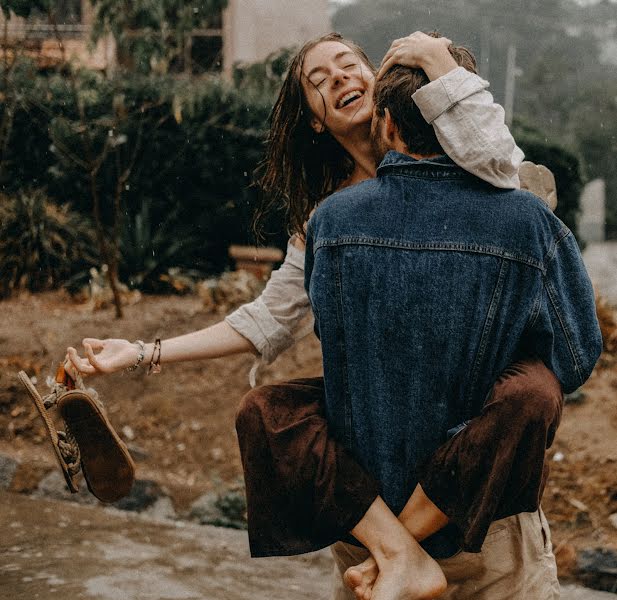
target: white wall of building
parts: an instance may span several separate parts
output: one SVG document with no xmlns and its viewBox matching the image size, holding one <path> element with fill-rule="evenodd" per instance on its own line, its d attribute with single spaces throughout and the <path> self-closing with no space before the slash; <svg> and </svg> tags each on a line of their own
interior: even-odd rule
<svg viewBox="0 0 617 600">
<path fill-rule="evenodd" d="M 223 37 L 224 71 L 229 74 L 234 64 L 238 62 L 250 63 L 263 60 L 271 53 L 283 47 L 297 46 L 314 37 L 327 33 L 332 29 L 328 8 L 328 0 L 230 0 L 224 15 L 223 23 L 224 31 Z"/>
<path fill-rule="evenodd" d="M 606 220 L 606 210 L 605 205 L 606 201 L 605 182 L 601 179 L 595 179 L 587 184 L 583 189 L 580 200 L 580 205 L 581 211 L 579 215 L 577 226 L 578 232 L 578 237 L 586 243 L 603 242 L 606 238 L 605 232 Z"/>
</svg>

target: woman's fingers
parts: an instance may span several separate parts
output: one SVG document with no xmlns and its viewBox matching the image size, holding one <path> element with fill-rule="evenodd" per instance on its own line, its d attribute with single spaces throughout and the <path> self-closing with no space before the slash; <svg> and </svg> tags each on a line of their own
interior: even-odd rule
<svg viewBox="0 0 617 600">
<path fill-rule="evenodd" d="M 104 347 L 104 340 L 102 340 L 95 338 L 84 338 L 82 341 L 82 345 L 86 345 L 87 344 L 91 346 L 93 350 L 102 350 Z"/>
<path fill-rule="evenodd" d="M 78 354 L 75 348 L 69 347 L 67 351 L 68 361 L 69 359 L 70 363 L 75 370 L 83 374 L 94 374 L 98 371 L 86 360 L 81 358 Z"/>
<path fill-rule="evenodd" d="M 88 359 L 90 363 L 97 371 L 103 373 L 105 373 L 109 370 L 103 366 L 94 353 L 93 348 L 89 343 L 84 343 L 83 345 Z"/>
<path fill-rule="evenodd" d="M 384 56 L 381 62 L 380 68 L 381 67 L 382 67 L 387 60 L 396 52 L 396 48 L 392 48 L 392 46 Z"/>
<path fill-rule="evenodd" d="M 397 64 L 405 64 L 401 62 L 400 53 L 395 52 L 386 57 L 384 57 L 384 61 L 381 66 L 376 76 L 377 81 L 386 74 L 391 68 Z"/>
<path fill-rule="evenodd" d="M 436 38 L 417 31 L 404 38 L 394 40 L 383 59 L 379 70 L 376 76 L 378 80 L 391 68 L 396 64 L 413 68 L 423 68 L 427 60 L 443 53 L 452 43 L 450 39 L 445 37 Z"/>
</svg>

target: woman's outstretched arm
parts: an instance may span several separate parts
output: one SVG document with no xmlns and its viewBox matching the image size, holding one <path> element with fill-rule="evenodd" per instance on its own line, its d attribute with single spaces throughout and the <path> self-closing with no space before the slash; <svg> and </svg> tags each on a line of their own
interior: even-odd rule
<svg viewBox="0 0 617 600">
<path fill-rule="evenodd" d="M 246 352 L 257 352 L 251 342 L 236 331 L 227 322 L 223 321 L 206 328 L 162 341 L 160 364 L 166 363 L 213 358 Z M 82 341 L 86 357 L 80 357 L 76 349 L 69 346 L 67 353 L 71 363 L 82 374 L 112 373 L 132 366 L 137 362 L 141 349 L 138 344 L 124 339 L 106 339 L 86 338 Z M 146 343 L 141 364 L 148 365 L 153 353 L 154 343 Z"/>
<path fill-rule="evenodd" d="M 274 271 L 263 292 L 256 300 L 244 305 L 232 313 L 223 321 L 204 329 L 162 341 L 161 363 L 214 358 L 245 352 L 251 352 L 260 356 L 266 362 L 271 362 L 279 354 L 294 343 L 300 325 L 311 311 L 304 287 L 304 244 L 297 236 L 290 241 L 285 261 L 279 269 Z M 67 354 L 74 367 L 83 374 L 112 373 L 134 365 L 139 357 L 141 349 L 139 345 L 123 339 L 109 339 L 85 338 L 83 342 L 85 357 L 80 357 L 75 348 L 68 348 Z M 143 363 L 148 364 L 153 352 L 153 342 L 145 345 Z"/>
</svg>

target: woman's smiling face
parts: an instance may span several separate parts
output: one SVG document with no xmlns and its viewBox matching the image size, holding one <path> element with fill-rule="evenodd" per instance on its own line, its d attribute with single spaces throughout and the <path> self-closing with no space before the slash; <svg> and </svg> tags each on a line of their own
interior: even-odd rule
<svg viewBox="0 0 617 600">
<path fill-rule="evenodd" d="M 307 102 L 313 114 L 311 125 L 318 133 L 325 128 L 336 138 L 343 137 L 349 134 L 355 126 L 370 123 L 373 109 L 372 99 L 374 79 L 372 69 L 360 59 L 356 53 L 346 45 L 337 41 L 326 41 L 318 44 L 306 53 L 302 68 L 302 85 Z"/>
</svg>

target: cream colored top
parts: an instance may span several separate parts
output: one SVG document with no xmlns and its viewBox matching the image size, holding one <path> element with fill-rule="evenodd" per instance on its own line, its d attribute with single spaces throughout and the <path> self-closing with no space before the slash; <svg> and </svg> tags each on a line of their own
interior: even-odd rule
<svg viewBox="0 0 617 600">
<path fill-rule="evenodd" d="M 438 139 L 445 152 L 462 168 L 497 187 L 511 189 L 520 187 L 518 171 L 524 157 L 506 126 L 503 108 L 494 102 L 492 96 L 487 90 L 489 83 L 460 67 L 422 87 L 413 95 L 413 99 L 427 121 L 433 124 Z M 285 260 L 279 269 L 274 271 L 263 292 L 256 300 L 241 307 L 225 318 L 226 322 L 238 332 L 252 342 L 264 362 L 269 363 L 312 328 L 310 304 L 304 288 L 304 252 L 294 246 L 290 239 Z"/>
</svg>

